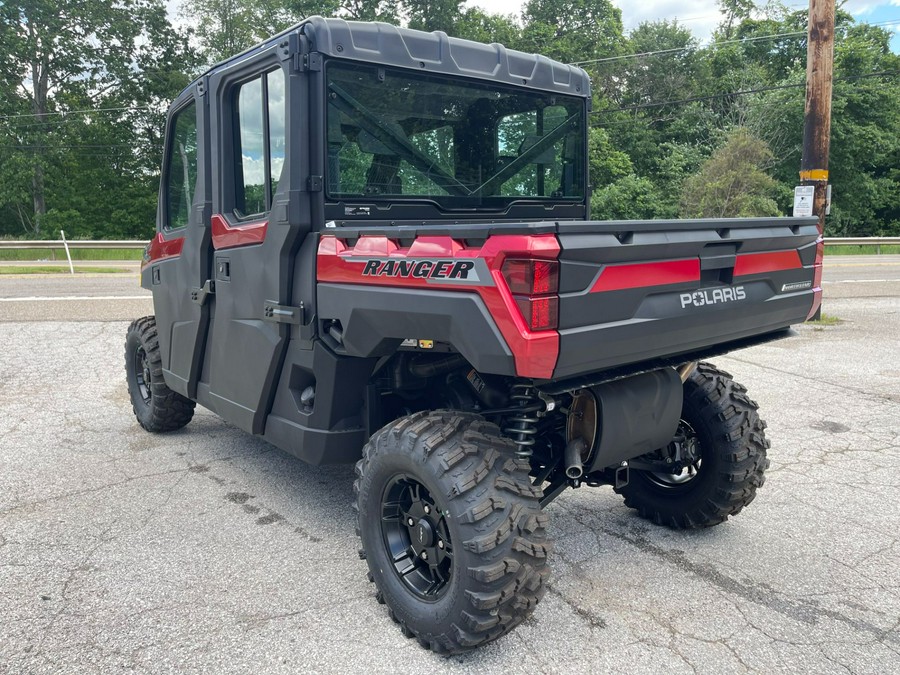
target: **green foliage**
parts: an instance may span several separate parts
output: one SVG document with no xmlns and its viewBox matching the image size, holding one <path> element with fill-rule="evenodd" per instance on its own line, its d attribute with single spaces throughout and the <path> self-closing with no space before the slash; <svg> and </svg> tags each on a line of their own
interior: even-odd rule
<svg viewBox="0 0 900 675">
<path fill-rule="evenodd" d="M 780 214 L 774 198 L 777 182 L 764 171 L 774 157 L 765 142 L 752 136 L 746 129 L 739 128 L 730 133 L 725 143 L 703 164 L 698 173 L 687 179 L 682 197 L 682 215 L 686 217 L 718 218 L 729 217 L 775 216 Z"/>
<path fill-rule="evenodd" d="M 512 49 L 519 49 L 522 45 L 522 32 L 514 17 L 488 13 L 477 7 L 472 7 L 464 10 L 456 22 L 454 28 L 454 34 L 459 37 L 485 43 L 498 43 Z"/>
<path fill-rule="evenodd" d="M 0 266 L 0 275 L 42 274 L 71 274 L 67 266 L 58 265 L 54 266 L 45 265 L 43 266 Z M 127 273 L 129 270 L 119 268 L 88 266 L 83 267 L 73 267 L 76 274 L 82 273 L 93 274 L 116 273 Z"/>
<path fill-rule="evenodd" d="M 188 72 L 196 63 L 185 36 L 172 31 L 162 0 L 136 0 L 64 2 L 35 1 L 0 4 L 0 74 L 9 84 L 0 106 L 4 118 L 0 120 L 0 234 L 55 237 L 59 228 L 75 235 L 148 237 L 152 228 L 165 106 L 189 81 Z"/>
<path fill-rule="evenodd" d="M 639 177 L 632 173 L 618 179 L 612 183 L 593 192 L 591 199 L 591 214 L 594 219 L 609 220 L 653 219 L 667 216 L 663 207 L 663 197 L 651 180 Z"/>
<path fill-rule="evenodd" d="M 137 261 L 142 259 L 143 250 L 139 249 L 95 249 L 79 248 L 77 240 L 69 240 L 69 250 L 71 257 L 74 261 L 99 261 L 103 260 L 120 261 Z M 66 256 L 64 248 L 56 249 L 0 249 L 0 261 L 33 261 L 37 262 L 56 261 L 66 261 Z"/>
<path fill-rule="evenodd" d="M 825 246 L 825 255 L 833 255 L 837 256 L 848 255 L 870 255 L 879 254 L 890 255 L 896 255 L 900 254 L 900 245 L 884 245 L 880 246 L 868 245 L 857 246 L 853 245 L 838 245 L 834 246 Z"/>
<path fill-rule="evenodd" d="M 592 128 L 589 133 L 589 177 L 592 190 L 604 187 L 617 180 L 633 173 L 633 165 L 628 155 L 614 147 L 607 131 L 601 128 Z"/>
<path fill-rule="evenodd" d="M 540 53 L 563 62 L 583 62 L 612 55 L 618 52 L 623 45 L 621 11 L 608 0 L 528 0 L 523 10 L 523 48 L 536 53 Z"/>
<path fill-rule="evenodd" d="M 182 10 L 185 16 L 193 21 L 207 66 L 223 60 L 252 46 L 269 36 L 281 31 L 309 16 L 336 14 L 341 5 L 339 0 L 216 0 L 185 0 Z M 365 20 L 385 19 L 383 3 L 358 1 L 348 4 L 350 14 Z"/>
<path fill-rule="evenodd" d="M 409 18 L 409 26 L 416 29 L 430 31 L 442 31 L 452 34 L 456 34 L 455 27 L 461 16 L 463 0 L 403 0 L 402 5 Z"/>
<path fill-rule="evenodd" d="M 310 15 L 341 15 L 349 19 L 385 21 L 543 54 L 568 63 L 582 63 L 592 77 L 594 95 L 589 162 L 594 218 L 659 218 L 686 215 L 789 214 L 801 155 L 806 57 L 806 10 L 777 3 L 758 8 L 752 0 L 719 0 L 722 20 L 710 43 L 701 46 L 687 27 L 675 21 L 647 21 L 625 35 L 619 10 L 608 0 L 527 0 L 520 16 L 502 16 L 457 0 L 186 0 L 181 5 L 190 27 L 179 31 L 169 23 L 164 0 L 22 0 L 0 3 L 0 173 L 0 236 L 56 237 L 58 228 L 75 237 L 149 238 L 154 225 L 166 106 L 203 67 L 225 58 Z M 890 51 L 890 29 L 858 23 L 840 8 L 836 16 L 835 73 L 830 171 L 834 206 L 825 226 L 828 235 L 900 235 L 900 57 Z M 439 143 L 442 139 L 422 137 L 421 142 Z"/>
</svg>

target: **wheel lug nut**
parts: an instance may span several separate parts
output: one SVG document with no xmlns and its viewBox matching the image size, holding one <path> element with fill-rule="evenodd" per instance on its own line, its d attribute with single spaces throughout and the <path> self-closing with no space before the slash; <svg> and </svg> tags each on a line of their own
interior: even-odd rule
<svg viewBox="0 0 900 675">
<path fill-rule="evenodd" d="M 415 522 L 413 518 L 412 519 L 411 517 L 407 519 L 407 523 L 410 527 L 414 526 Z"/>
<path fill-rule="evenodd" d="M 420 556 L 423 560 L 427 560 L 428 556 L 426 551 L 422 551 L 420 555 Z"/>
<path fill-rule="evenodd" d="M 428 505 L 424 505 L 424 511 L 426 514 L 430 514 L 431 510 L 429 506 Z"/>
<path fill-rule="evenodd" d="M 437 543 L 437 547 L 440 549 L 444 549 L 444 542 L 441 540 L 440 539 Z"/>
</svg>

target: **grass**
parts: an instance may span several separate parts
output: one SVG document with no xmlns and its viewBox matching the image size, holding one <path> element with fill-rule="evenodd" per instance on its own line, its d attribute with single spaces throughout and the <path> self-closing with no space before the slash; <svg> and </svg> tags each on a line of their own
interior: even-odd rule
<svg viewBox="0 0 900 675">
<path fill-rule="evenodd" d="M 0 266 L 0 275 L 39 274 L 70 274 L 68 267 L 56 265 L 52 266 L 44 266 L 37 265 L 33 266 Z M 76 274 L 81 273 L 91 274 L 124 273 L 132 272 L 126 269 L 107 267 L 75 266 L 75 270 Z"/>
<path fill-rule="evenodd" d="M 73 260 L 86 260 L 90 261 L 105 260 L 140 260 L 142 256 L 142 250 L 136 249 L 87 249 L 69 248 Z M 66 261 L 65 249 L 0 249 L 0 261 Z"/>
<path fill-rule="evenodd" d="M 824 250 L 826 255 L 870 255 L 878 253 L 877 247 L 873 245 L 858 246 L 852 245 L 838 245 L 834 246 L 826 246 Z M 900 254 L 900 245 L 881 245 L 880 250 L 881 254 Z"/>
<path fill-rule="evenodd" d="M 838 317 L 824 313 L 822 313 L 819 320 L 807 322 L 812 325 L 817 327 L 834 326 L 843 323 L 843 320 Z"/>
</svg>

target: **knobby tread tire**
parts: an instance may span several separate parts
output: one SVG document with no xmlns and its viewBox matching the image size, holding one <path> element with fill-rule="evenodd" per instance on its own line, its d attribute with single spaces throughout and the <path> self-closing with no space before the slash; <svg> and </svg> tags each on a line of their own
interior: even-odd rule
<svg viewBox="0 0 900 675">
<path fill-rule="evenodd" d="M 528 617 L 544 594 L 549 571 L 546 559 L 550 549 L 545 533 L 547 518 L 539 509 L 540 489 L 531 487 L 528 463 L 515 459 L 513 442 L 501 436 L 498 428 L 477 415 L 453 411 L 420 412 L 395 421 L 374 434 L 363 450 L 363 456 L 356 466 L 355 491 L 358 531 L 361 539 L 360 557 L 367 560 L 370 580 L 377 586 L 376 600 L 387 605 L 389 614 L 407 637 L 415 637 L 420 645 L 437 653 L 449 655 L 470 650 L 506 634 Z M 385 564 L 387 556 L 381 534 L 380 511 L 373 513 L 388 479 L 400 467 L 416 474 L 438 500 L 447 517 L 454 551 L 452 578 L 444 596 L 434 604 L 416 597 L 404 587 L 393 568 Z"/>
<path fill-rule="evenodd" d="M 626 506 L 635 509 L 642 518 L 675 529 L 694 529 L 714 526 L 739 513 L 754 500 L 757 491 L 765 482 L 764 472 L 769 466 L 767 451 L 771 445 L 765 436 L 766 423 L 759 417 L 757 404 L 747 396 L 747 389 L 733 380 L 732 376 L 708 363 L 700 363 L 685 385 L 682 418 L 692 426 L 700 441 L 702 461 L 697 476 L 679 489 L 660 488 L 644 471 L 631 470 L 628 485 L 616 491 L 623 495 Z"/>
<path fill-rule="evenodd" d="M 171 390 L 165 383 L 163 375 L 158 333 L 154 316 L 146 316 L 132 322 L 127 331 L 125 346 L 125 361 L 127 385 L 134 414 L 141 427 L 150 432 L 167 432 L 181 429 L 190 422 L 194 414 L 195 402 Z M 149 404 L 144 401 L 139 393 L 134 360 L 135 353 L 139 346 L 143 348 L 148 359 L 150 371 L 150 382 L 149 386 L 151 397 Z"/>
</svg>

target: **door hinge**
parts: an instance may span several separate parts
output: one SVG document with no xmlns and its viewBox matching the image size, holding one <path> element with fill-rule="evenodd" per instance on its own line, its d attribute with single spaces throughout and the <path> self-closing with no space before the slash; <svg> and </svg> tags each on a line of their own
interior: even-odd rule
<svg viewBox="0 0 900 675">
<path fill-rule="evenodd" d="M 295 324 L 302 324 L 304 317 L 304 306 L 302 302 L 297 306 L 290 306 L 280 305 L 270 301 L 266 301 L 264 308 L 264 318 L 273 322 Z"/>
<path fill-rule="evenodd" d="M 191 289 L 191 301 L 203 307 L 209 295 L 215 294 L 215 282 L 212 280 L 207 280 L 202 287 Z"/>
<path fill-rule="evenodd" d="M 322 54 L 318 52 L 311 52 L 303 55 L 303 68 L 310 71 L 320 71 L 322 68 Z"/>
<path fill-rule="evenodd" d="M 309 175 L 307 183 L 308 183 L 307 192 L 318 192 L 322 191 L 323 187 L 323 177 L 318 175 Z"/>
</svg>

